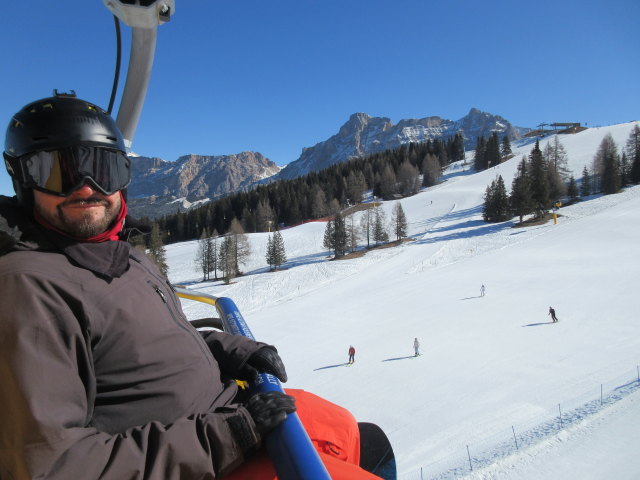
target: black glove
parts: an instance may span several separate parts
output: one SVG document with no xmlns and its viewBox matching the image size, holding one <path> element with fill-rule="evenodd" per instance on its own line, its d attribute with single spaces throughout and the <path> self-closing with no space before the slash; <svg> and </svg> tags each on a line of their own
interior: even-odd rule
<svg viewBox="0 0 640 480">
<path fill-rule="evenodd" d="M 281 382 L 286 382 L 288 379 L 284 365 L 276 350 L 272 347 L 262 347 L 251 355 L 243 367 L 238 371 L 238 379 L 243 380 L 253 380 L 257 377 L 259 373 L 266 373 L 271 374 L 278 378 Z"/>
<path fill-rule="evenodd" d="M 281 423 L 287 418 L 287 414 L 295 412 L 295 398 L 278 391 L 270 391 L 263 393 L 258 393 L 249 398 L 245 406 L 251 415 L 256 425 L 258 433 L 263 436 Z"/>
</svg>

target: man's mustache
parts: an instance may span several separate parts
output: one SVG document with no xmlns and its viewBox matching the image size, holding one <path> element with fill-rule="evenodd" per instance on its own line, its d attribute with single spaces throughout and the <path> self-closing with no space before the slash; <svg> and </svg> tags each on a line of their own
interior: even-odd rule
<svg viewBox="0 0 640 480">
<path fill-rule="evenodd" d="M 62 202 L 61 206 L 84 205 L 95 204 L 99 204 L 109 208 L 110 203 L 105 199 L 97 195 L 95 195 L 87 198 L 75 199 L 70 199 L 66 201 Z"/>
</svg>

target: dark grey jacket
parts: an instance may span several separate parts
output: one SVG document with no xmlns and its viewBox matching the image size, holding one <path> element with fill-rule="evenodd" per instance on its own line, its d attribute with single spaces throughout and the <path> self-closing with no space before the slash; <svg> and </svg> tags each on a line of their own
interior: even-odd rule
<svg viewBox="0 0 640 480">
<path fill-rule="evenodd" d="M 231 379 L 248 357 L 264 344 L 218 332 L 202 337 L 187 321 L 169 283 L 144 255 L 121 240 L 95 244 L 75 243 L 42 228 L 28 220 L 11 200 L 0 196 L 0 480 L 33 478 L 68 480 L 101 479 L 214 479 L 235 469 L 261 441 L 247 409 L 232 402 L 238 388 Z"/>
</svg>

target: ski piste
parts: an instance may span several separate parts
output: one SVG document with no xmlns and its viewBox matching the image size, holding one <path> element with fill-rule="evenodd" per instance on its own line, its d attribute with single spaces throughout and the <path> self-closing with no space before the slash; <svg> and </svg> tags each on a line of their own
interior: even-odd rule
<svg viewBox="0 0 640 480">
<path fill-rule="evenodd" d="M 284 480 L 330 480 L 331 478 L 320 458 L 296 413 L 288 415 L 286 420 L 272 431 L 265 439 L 266 447 L 279 479 Z M 255 340 L 248 326 L 238 308 L 231 299 L 193 292 L 181 287 L 173 287 L 179 297 L 210 304 L 216 308 L 220 316 L 224 331 L 236 335 L 241 335 Z M 284 392 L 279 380 L 271 374 L 262 373 L 256 380 L 250 383 L 250 388 L 254 393 L 273 391 Z"/>
</svg>

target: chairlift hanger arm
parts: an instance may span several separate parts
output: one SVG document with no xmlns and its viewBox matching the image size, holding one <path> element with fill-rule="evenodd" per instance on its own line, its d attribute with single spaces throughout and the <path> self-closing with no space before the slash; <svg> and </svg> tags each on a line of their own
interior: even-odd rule
<svg viewBox="0 0 640 480">
<path fill-rule="evenodd" d="M 147 90 L 154 59 L 158 26 L 169 21 L 171 16 L 175 11 L 175 0 L 103 0 L 104 5 L 119 19 L 132 28 L 131 50 L 126 81 L 116 120 L 116 124 L 123 134 L 126 147 L 130 149 L 141 113 Z"/>
</svg>

